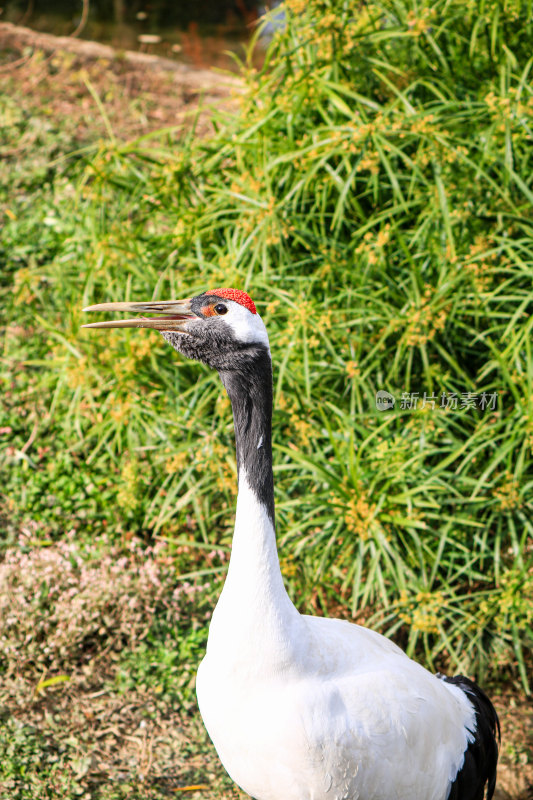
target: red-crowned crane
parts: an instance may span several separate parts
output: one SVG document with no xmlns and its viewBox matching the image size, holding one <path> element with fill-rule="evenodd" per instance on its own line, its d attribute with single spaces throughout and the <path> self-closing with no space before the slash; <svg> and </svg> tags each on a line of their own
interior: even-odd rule
<svg viewBox="0 0 533 800">
<path fill-rule="evenodd" d="M 499 730 L 497 714 L 484 692 L 468 678 L 433 675 L 379 633 L 346 621 L 300 615 L 284 588 L 276 547 L 271 439 L 272 393 L 272 366 L 267 332 L 251 298 L 244 291 L 218 288 L 184 301 L 107 303 L 84 309 L 90 311 L 121 311 L 162 316 L 95 323 L 84 327 L 142 327 L 158 329 L 176 350 L 217 370 L 233 407 L 239 485 L 234 536 L 228 574 L 210 626 L 207 651 L 197 674 L 197 693 L 201 715 L 222 762 L 233 780 L 256 800 L 477 800 L 491 799 L 495 785 Z"/>
</svg>

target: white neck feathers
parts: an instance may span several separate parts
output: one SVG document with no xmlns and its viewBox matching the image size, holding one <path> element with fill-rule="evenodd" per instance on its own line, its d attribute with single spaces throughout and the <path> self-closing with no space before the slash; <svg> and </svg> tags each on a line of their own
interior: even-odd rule
<svg viewBox="0 0 533 800">
<path fill-rule="evenodd" d="M 239 660 L 239 654 L 251 665 L 261 669 L 267 659 L 272 661 L 272 667 L 286 665 L 294 634 L 294 625 L 301 625 L 301 618 L 288 596 L 283 583 L 277 551 L 274 527 L 266 507 L 250 487 L 245 470 L 241 469 L 240 475 L 235 528 L 229 569 L 223 591 L 213 615 L 208 642 L 208 654 L 213 650 L 231 652 L 234 660 Z M 250 648 L 255 649 L 254 659 L 249 659 Z"/>
</svg>

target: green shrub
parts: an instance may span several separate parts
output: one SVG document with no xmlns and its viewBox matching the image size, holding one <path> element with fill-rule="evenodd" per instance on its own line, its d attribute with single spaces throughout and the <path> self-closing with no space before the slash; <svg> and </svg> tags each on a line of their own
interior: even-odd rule
<svg viewBox="0 0 533 800">
<path fill-rule="evenodd" d="M 198 139 L 192 126 L 171 146 L 167 135 L 101 146 L 54 182 L 53 251 L 49 263 L 39 258 L 43 207 L 5 226 L 5 256 L 16 286 L 9 313 L 28 329 L 5 340 L 8 362 L 26 367 L 15 373 L 8 400 L 20 450 L 34 423 L 17 415 L 19 404 L 35 409 L 49 450 L 38 460 L 26 450 L 13 470 L 13 453 L 4 455 L 12 503 L 37 519 L 46 535 L 59 535 L 64 527 L 51 495 L 79 527 L 162 532 L 173 539 L 230 545 L 236 476 L 229 407 L 214 374 L 174 357 L 155 333 L 80 332 L 82 305 L 107 300 L 183 297 L 210 287 L 234 285 L 249 289 L 268 325 L 275 366 L 275 475 L 282 570 L 301 608 L 352 614 L 405 639 L 410 653 L 424 653 L 428 663 L 476 673 L 518 671 L 527 686 L 526 657 L 533 644 L 531 519 L 533 426 L 532 302 L 533 108 L 530 48 L 533 23 L 529 3 L 390 0 L 364 5 L 336 0 L 287 0 L 287 28 L 275 36 L 259 73 L 247 64 L 238 114 L 219 113 L 213 136 Z M 397 399 L 393 411 L 376 410 L 375 392 L 385 389 Z M 22 270 L 12 255 L 23 232 L 26 240 Z"/>
</svg>

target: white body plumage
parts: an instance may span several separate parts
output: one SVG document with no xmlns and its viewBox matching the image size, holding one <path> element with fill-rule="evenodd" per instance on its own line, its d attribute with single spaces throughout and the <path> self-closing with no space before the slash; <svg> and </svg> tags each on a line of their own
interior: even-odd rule
<svg viewBox="0 0 533 800">
<path fill-rule="evenodd" d="M 282 584 L 272 522 L 241 472 L 234 539 L 229 572 L 211 623 L 207 652 L 197 675 L 197 692 L 202 717 L 228 774 L 256 800 L 444 800 L 463 760 L 470 732 L 475 727 L 474 710 L 465 693 L 430 674 L 384 637 L 368 629 L 344 621 L 299 615 Z"/>
</svg>

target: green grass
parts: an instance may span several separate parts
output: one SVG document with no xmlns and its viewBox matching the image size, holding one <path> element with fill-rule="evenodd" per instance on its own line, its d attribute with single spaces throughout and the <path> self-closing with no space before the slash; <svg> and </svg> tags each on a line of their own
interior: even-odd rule
<svg viewBox="0 0 533 800">
<path fill-rule="evenodd" d="M 43 159 L 38 139 L 22 170 L 5 161 L 0 201 L 5 218 L 2 238 L 3 398 L 0 471 L 6 497 L 4 513 L 17 524 L 29 523 L 36 541 L 55 541 L 72 529 L 81 539 L 104 536 L 116 542 L 164 537 L 179 581 L 209 582 L 213 602 L 227 563 L 209 554 L 230 547 L 236 486 L 231 415 L 216 375 L 176 357 L 155 333 L 82 331 L 82 306 L 102 301 L 184 297 L 219 285 L 248 289 L 268 325 L 275 368 L 274 446 L 277 512 L 282 567 L 291 595 L 302 610 L 352 615 L 395 637 L 429 666 L 469 672 L 482 680 L 518 676 L 526 688 L 533 633 L 532 529 L 533 365 L 531 356 L 533 247 L 531 8 L 526 2 L 391 1 L 364 6 L 336 1 L 288 2 L 288 26 L 272 43 L 262 72 L 244 64 L 245 89 L 238 114 L 219 113 L 212 137 L 197 137 L 193 126 L 123 142 L 117 134 L 74 155 L 68 137 L 56 148 L 57 131 L 43 132 Z M 33 124 L 9 98 L 2 98 L 4 148 L 29 135 Z M 376 411 L 375 394 L 383 388 L 398 398 L 394 411 Z M 468 397 L 497 395 L 494 409 L 468 408 Z M 401 408 L 402 392 L 419 394 L 418 409 Z M 457 409 L 440 409 L 442 393 L 459 397 Z"/>
</svg>

